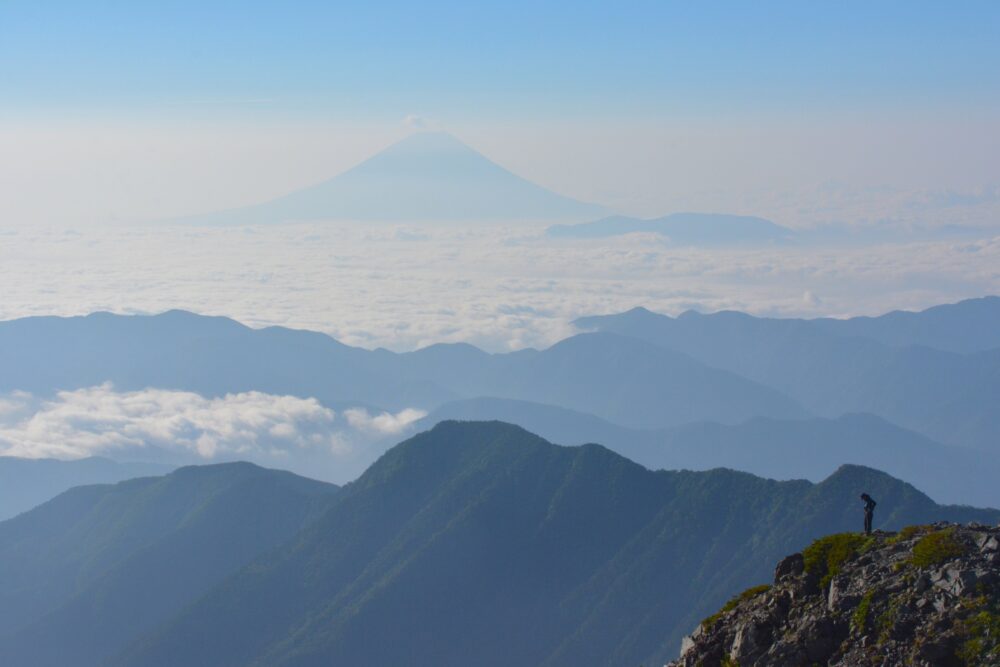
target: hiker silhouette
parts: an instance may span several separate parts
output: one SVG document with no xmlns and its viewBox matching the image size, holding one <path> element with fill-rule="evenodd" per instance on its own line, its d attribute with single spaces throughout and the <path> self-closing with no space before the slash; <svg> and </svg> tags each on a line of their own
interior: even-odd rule
<svg viewBox="0 0 1000 667">
<path fill-rule="evenodd" d="M 877 503 L 871 496 L 866 493 L 862 493 L 860 497 L 864 502 L 864 530 L 865 534 L 870 534 L 872 530 L 873 513 Z"/>
</svg>

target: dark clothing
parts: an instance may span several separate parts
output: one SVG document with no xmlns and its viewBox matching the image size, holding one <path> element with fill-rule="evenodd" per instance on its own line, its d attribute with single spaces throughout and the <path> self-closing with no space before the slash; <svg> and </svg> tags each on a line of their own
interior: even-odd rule
<svg viewBox="0 0 1000 667">
<path fill-rule="evenodd" d="M 867 494 L 861 497 L 864 501 L 864 529 L 866 534 L 870 534 L 872 530 L 873 513 L 877 503 Z"/>
</svg>

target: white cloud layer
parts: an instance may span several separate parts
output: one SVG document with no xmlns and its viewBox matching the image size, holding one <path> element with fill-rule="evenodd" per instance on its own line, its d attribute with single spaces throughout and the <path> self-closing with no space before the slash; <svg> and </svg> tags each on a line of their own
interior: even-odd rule
<svg viewBox="0 0 1000 667">
<path fill-rule="evenodd" d="M 53 399 L 41 400 L 23 392 L 14 393 L 0 401 L 0 453 L 13 456 L 73 458 L 114 452 L 132 448 L 155 447 L 192 453 L 204 459 L 211 459 L 223 455 L 243 455 L 270 450 L 331 444 L 328 433 L 336 415 L 315 400 L 250 392 L 210 399 L 188 392 L 152 389 L 121 393 L 107 385 L 60 392 Z"/>
<path fill-rule="evenodd" d="M 20 391 L 0 397 L 0 454 L 8 456 L 74 458 L 96 455 L 122 455 L 139 458 L 153 454 L 167 454 L 178 460 L 206 460 L 240 458 L 261 461 L 281 461 L 309 449 L 311 454 L 342 456 L 351 453 L 351 435 L 337 428 L 335 412 L 321 405 L 317 400 L 250 392 L 207 398 L 191 392 L 152 389 L 117 393 L 110 384 L 62 392 L 49 399 L 41 399 Z M 356 417 L 348 417 L 349 427 L 399 434 L 417 411 L 405 410 L 398 415 L 366 416 L 355 426 Z"/>
<path fill-rule="evenodd" d="M 418 420 L 426 416 L 427 412 L 422 410 L 408 408 L 394 414 L 387 412 L 383 412 L 377 415 L 372 415 L 362 408 L 351 408 L 344 411 L 344 416 L 352 427 L 362 431 L 383 435 L 398 435 L 406 431 L 408 427 Z"/>
<path fill-rule="evenodd" d="M 539 229 L 402 227 L 319 223 L 239 228 L 205 228 L 156 226 L 80 229 L 40 228 L 0 229 L 0 320 L 35 315 L 79 315 L 101 310 L 123 313 L 153 313 L 175 308 L 231 317 L 253 326 L 280 325 L 323 331 L 348 344 L 404 350 L 439 342 L 469 342 L 493 350 L 546 346 L 574 332 L 569 321 L 578 316 L 621 311 L 640 305 L 659 311 L 738 309 L 761 315 L 806 316 L 877 314 L 896 308 L 913 309 L 1000 291 L 1000 235 L 964 240 L 906 240 L 864 245 L 821 245 L 757 249 L 678 248 L 646 234 L 591 241 L 548 240 Z"/>
</svg>

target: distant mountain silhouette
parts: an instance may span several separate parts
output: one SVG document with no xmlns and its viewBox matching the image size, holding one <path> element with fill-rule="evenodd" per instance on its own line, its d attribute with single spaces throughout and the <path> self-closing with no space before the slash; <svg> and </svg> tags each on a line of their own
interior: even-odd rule
<svg viewBox="0 0 1000 667">
<path fill-rule="evenodd" d="M 845 463 L 865 464 L 909 482 L 939 502 L 1000 507 L 1000 457 L 990 453 L 943 445 L 919 434 L 896 426 L 874 415 L 850 414 L 833 419 L 818 418 L 786 420 L 758 417 L 739 424 L 729 425 L 702 421 L 664 429 L 629 429 L 585 413 L 532 402 L 483 397 L 446 403 L 415 424 L 415 430 L 424 430 L 446 420 L 482 421 L 499 420 L 516 424 L 552 442 L 567 445 L 598 443 L 650 469 L 679 469 L 702 470 L 725 467 L 769 478 L 822 480 Z"/>
<path fill-rule="evenodd" d="M 326 181 L 257 205 L 186 218 L 185 222 L 201 224 L 249 224 L 320 220 L 340 220 L 386 222 L 476 222 L 582 220 L 606 213 L 601 206 L 585 203 L 557 194 L 517 176 L 486 158 L 451 135 L 443 132 L 420 132 L 407 137 L 351 169 Z"/>
<path fill-rule="evenodd" d="M 192 391 L 211 396 L 254 390 L 274 394 L 314 397 L 333 409 L 358 404 L 394 410 L 410 407 L 432 409 L 450 400 L 485 395 L 530 400 L 588 412 L 622 424 L 641 427 L 668 426 L 699 419 L 734 423 L 753 416 L 796 417 L 808 414 L 796 403 L 772 389 L 647 342 L 612 334 L 584 334 L 563 341 L 545 350 L 526 350 L 504 354 L 489 354 L 467 345 L 440 345 L 404 354 L 350 347 L 322 334 L 276 327 L 254 330 L 226 318 L 202 317 L 179 310 L 153 316 L 121 316 L 104 313 L 72 318 L 29 318 L 0 323 L 0 391 L 21 390 L 43 394 L 112 382 L 121 391 L 151 387 Z"/>
<path fill-rule="evenodd" d="M 337 493 L 327 511 L 275 552 L 259 558 L 154 629 L 135 633 L 130 647 L 106 663 L 117 665 L 374 665 L 499 665 L 661 664 L 676 654 L 680 636 L 737 590 L 768 578 L 775 559 L 827 533 L 858 528 L 858 489 L 866 489 L 879 500 L 878 528 L 939 519 L 996 522 L 1000 512 L 939 506 L 907 484 L 868 468 L 846 465 L 821 483 L 770 481 L 726 470 L 703 472 L 651 472 L 599 446 L 559 448 L 517 427 L 499 423 L 445 423 L 392 449 L 360 478 Z M 32 644 L 19 635 L 3 643 L 27 652 L 6 654 L 17 664 L 45 664 L 29 658 L 38 653 L 54 654 L 81 616 L 51 617 L 45 626 L 50 647 Z M 88 606 L 85 627 L 102 627 L 108 615 L 129 607 Z M 185 553 L 199 553 L 208 532 L 183 542 Z M 67 502 L 57 506 L 71 534 L 75 515 Z M 234 503 L 227 523 L 237 524 L 241 506 Z M 0 523 L 0 554 L 5 550 L 4 525 Z M 153 569 L 169 579 L 177 569 Z M 37 553 L 42 541 L 21 554 Z"/>
<path fill-rule="evenodd" d="M 777 335 L 784 337 L 800 332 L 870 340 L 894 347 L 921 346 L 956 353 L 983 352 L 1000 348 L 1000 296 L 985 296 L 931 307 L 921 311 L 894 311 L 875 317 L 862 316 L 842 319 L 828 318 L 805 319 L 756 317 L 736 311 L 720 311 L 709 315 L 690 310 L 677 317 L 662 315 L 640 307 L 622 313 L 577 318 L 575 325 L 584 330 L 612 331 L 658 342 L 668 340 L 679 349 L 687 347 L 700 336 L 718 331 L 707 344 L 718 342 L 720 334 L 727 330 L 730 337 Z"/>
<path fill-rule="evenodd" d="M 31 511 L 0 524 L 0 661 L 4 665 L 77 666 L 100 664 L 139 635 L 153 630 L 233 572 L 289 539 L 324 510 L 337 487 L 244 463 L 182 468 L 166 476 L 136 479 L 113 485 L 78 486 Z"/>
<path fill-rule="evenodd" d="M 880 318 L 799 320 L 759 318 L 733 311 L 705 315 L 690 311 L 674 318 L 639 308 L 621 314 L 581 318 L 575 322 L 583 330 L 609 332 L 636 338 L 691 355 L 705 363 L 732 372 L 774 388 L 795 399 L 816 414 L 833 417 L 852 412 L 873 413 L 946 444 L 968 446 L 1000 452 L 996 435 L 1000 430 L 1000 411 L 994 409 L 1000 399 L 1000 328 L 987 325 L 1000 319 L 1000 299 L 989 297 L 915 313 L 891 313 Z"/>
<path fill-rule="evenodd" d="M 893 311 L 877 317 L 857 317 L 846 319 L 823 318 L 811 321 L 819 328 L 835 334 L 868 338 L 893 346 L 919 345 L 959 353 L 983 352 L 1000 347 L 1000 296 L 987 296 L 932 307 L 919 312 Z"/>
<path fill-rule="evenodd" d="M 464 393 L 523 399 L 583 411 L 630 427 L 651 428 L 675 425 L 694 420 L 708 419 L 730 423 L 742 421 L 752 416 L 799 417 L 807 414 L 801 407 L 778 392 L 728 372 L 715 369 L 686 355 L 658 347 L 637 339 L 603 333 L 575 335 L 543 351 L 528 350 L 506 355 L 491 355 L 490 366 L 475 373 L 468 373 L 466 382 L 456 388 Z"/>
<path fill-rule="evenodd" d="M 173 466 L 150 463 L 119 463 L 106 458 L 94 457 L 67 461 L 52 459 L 30 459 L 0 456 L 0 520 L 7 519 L 30 509 L 73 487 L 90 484 L 113 483 L 137 477 L 163 475 L 172 470 Z"/>
<path fill-rule="evenodd" d="M 640 219 L 623 216 L 612 216 L 591 222 L 568 225 L 555 225 L 548 228 L 547 235 L 558 238 L 604 238 L 638 232 L 661 234 L 675 244 L 698 246 L 756 245 L 784 243 L 794 236 L 793 230 L 759 217 L 701 213 L 676 213 L 655 219 Z"/>
<path fill-rule="evenodd" d="M 372 413 L 413 407 L 431 411 L 454 401 L 486 397 L 530 402 L 587 414 L 626 429 L 662 429 L 700 421 L 738 424 L 752 418 L 799 419 L 814 415 L 834 419 L 849 413 L 870 413 L 945 445 L 973 447 L 996 454 L 1000 422 L 1000 329 L 989 324 L 1000 316 L 1000 299 L 989 297 L 914 313 L 893 313 L 877 318 L 799 320 L 759 318 L 735 312 L 667 317 L 641 308 L 617 315 L 583 318 L 576 325 L 593 332 L 573 336 L 547 349 L 493 355 L 465 344 L 441 344 L 406 354 L 350 347 L 320 333 L 275 327 L 255 330 L 229 319 L 172 311 L 154 316 L 122 316 L 103 313 L 71 318 L 42 317 L 0 322 L 0 392 L 23 390 L 43 396 L 111 381 L 119 392 L 150 387 L 191 391 L 210 397 L 248 390 L 318 399 L 329 408 L 365 407 Z M 339 461 L 313 450 L 294 453 L 286 462 L 290 469 L 339 481 L 351 479 L 372 461 L 370 449 Z M 123 457 L 150 460 L 150 452 L 121 451 Z M 561 432 L 542 431 L 558 440 Z"/>
</svg>

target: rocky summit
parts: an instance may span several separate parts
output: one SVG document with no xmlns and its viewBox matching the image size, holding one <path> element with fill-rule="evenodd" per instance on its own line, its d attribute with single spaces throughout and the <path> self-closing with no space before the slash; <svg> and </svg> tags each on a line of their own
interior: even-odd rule
<svg viewBox="0 0 1000 667">
<path fill-rule="evenodd" d="M 717 613 L 705 619 L 692 634 L 684 639 L 680 657 L 669 667 L 835 666 L 839 667 L 911 665 L 917 667 L 941 667 L 969 665 L 1000 665 L 1000 527 L 938 523 L 924 526 L 910 526 L 897 533 L 877 531 L 872 535 L 841 533 L 819 539 L 802 552 L 790 555 L 777 564 L 773 584 L 753 587 L 734 597 Z"/>
</svg>

